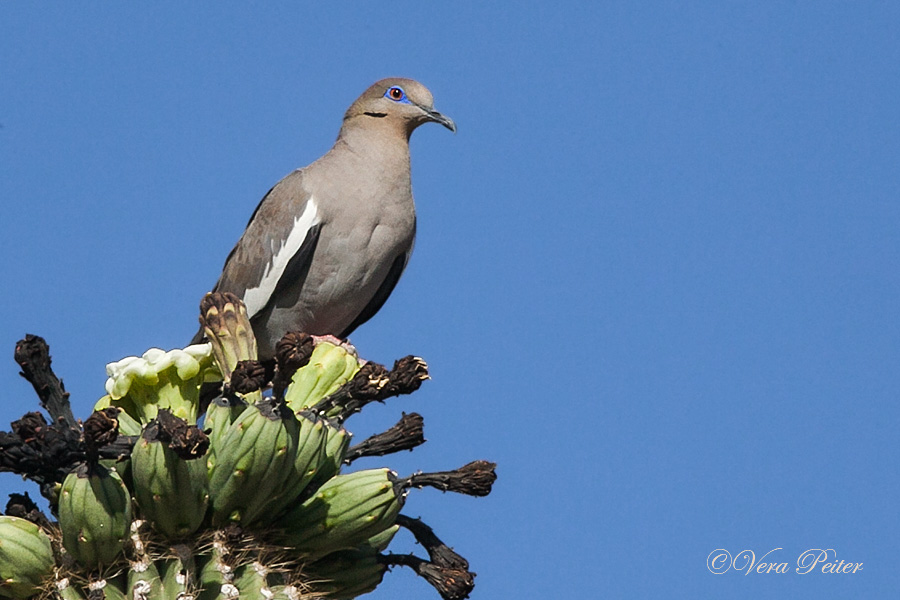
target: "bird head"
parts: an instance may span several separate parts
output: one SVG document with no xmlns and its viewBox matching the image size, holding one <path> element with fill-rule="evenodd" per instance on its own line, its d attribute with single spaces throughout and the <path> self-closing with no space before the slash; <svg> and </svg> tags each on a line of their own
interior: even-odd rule
<svg viewBox="0 0 900 600">
<path fill-rule="evenodd" d="M 368 88 L 349 108 L 344 118 L 345 123 L 352 121 L 376 119 L 395 127 L 400 128 L 409 136 L 416 127 L 428 122 L 436 122 L 455 132 L 456 126 L 453 120 L 434 109 L 432 94 L 425 86 L 415 80 L 403 78 L 388 78 L 379 81 Z"/>
</svg>

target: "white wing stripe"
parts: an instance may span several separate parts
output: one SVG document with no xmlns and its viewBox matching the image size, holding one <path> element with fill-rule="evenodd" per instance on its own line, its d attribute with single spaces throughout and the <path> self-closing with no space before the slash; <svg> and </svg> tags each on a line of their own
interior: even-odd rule
<svg viewBox="0 0 900 600">
<path fill-rule="evenodd" d="M 283 241 L 278 249 L 273 248 L 276 242 L 272 241 L 273 257 L 267 264 L 264 272 L 257 286 L 246 290 L 243 298 L 249 317 L 253 316 L 265 306 L 271 296 L 289 261 L 299 250 L 306 237 L 309 230 L 320 222 L 314 198 L 310 197 L 301 215 L 294 220 L 294 224 L 287 238 Z"/>
</svg>

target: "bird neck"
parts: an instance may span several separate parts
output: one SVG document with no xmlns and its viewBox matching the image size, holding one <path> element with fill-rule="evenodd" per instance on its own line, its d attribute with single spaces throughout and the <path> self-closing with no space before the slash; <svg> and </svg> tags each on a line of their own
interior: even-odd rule
<svg viewBox="0 0 900 600">
<path fill-rule="evenodd" d="M 342 147 L 349 151 L 346 155 L 365 164 L 382 166 L 395 170 L 410 172 L 409 136 L 404 129 L 388 118 L 381 119 L 365 116 L 360 116 L 345 120 L 335 144 L 335 149 Z"/>
</svg>

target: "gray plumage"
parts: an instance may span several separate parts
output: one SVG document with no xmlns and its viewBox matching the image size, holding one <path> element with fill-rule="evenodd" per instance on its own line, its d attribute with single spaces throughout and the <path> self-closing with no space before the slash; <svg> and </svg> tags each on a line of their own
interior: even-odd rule
<svg viewBox="0 0 900 600">
<path fill-rule="evenodd" d="M 438 122 L 455 132 L 454 121 L 434 110 L 432 95 L 423 85 L 410 79 L 394 78 L 377 81 L 353 103 L 346 112 L 338 138 L 330 151 L 311 165 L 288 174 L 265 195 L 252 216 L 243 235 L 229 255 L 214 291 L 234 293 L 245 300 L 263 360 L 272 356 L 276 342 L 288 331 L 301 331 L 316 335 L 331 334 L 343 338 L 374 315 L 390 294 L 408 262 L 413 246 L 416 222 L 410 175 L 409 138 L 414 129 L 425 122 Z"/>
</svg>

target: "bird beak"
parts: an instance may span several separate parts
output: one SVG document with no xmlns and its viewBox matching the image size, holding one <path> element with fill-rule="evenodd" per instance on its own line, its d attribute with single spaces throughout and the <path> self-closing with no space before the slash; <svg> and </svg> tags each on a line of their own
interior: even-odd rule
<svg viewBox="0 0 900 600">
<path fill-rule="evenodd" d="M 444 126 L 456 134 L 457 129 L 454 121 L 450 118 L 434 110 L 425 110 L 428 120 L 438 123 Z"/>
</svg>

